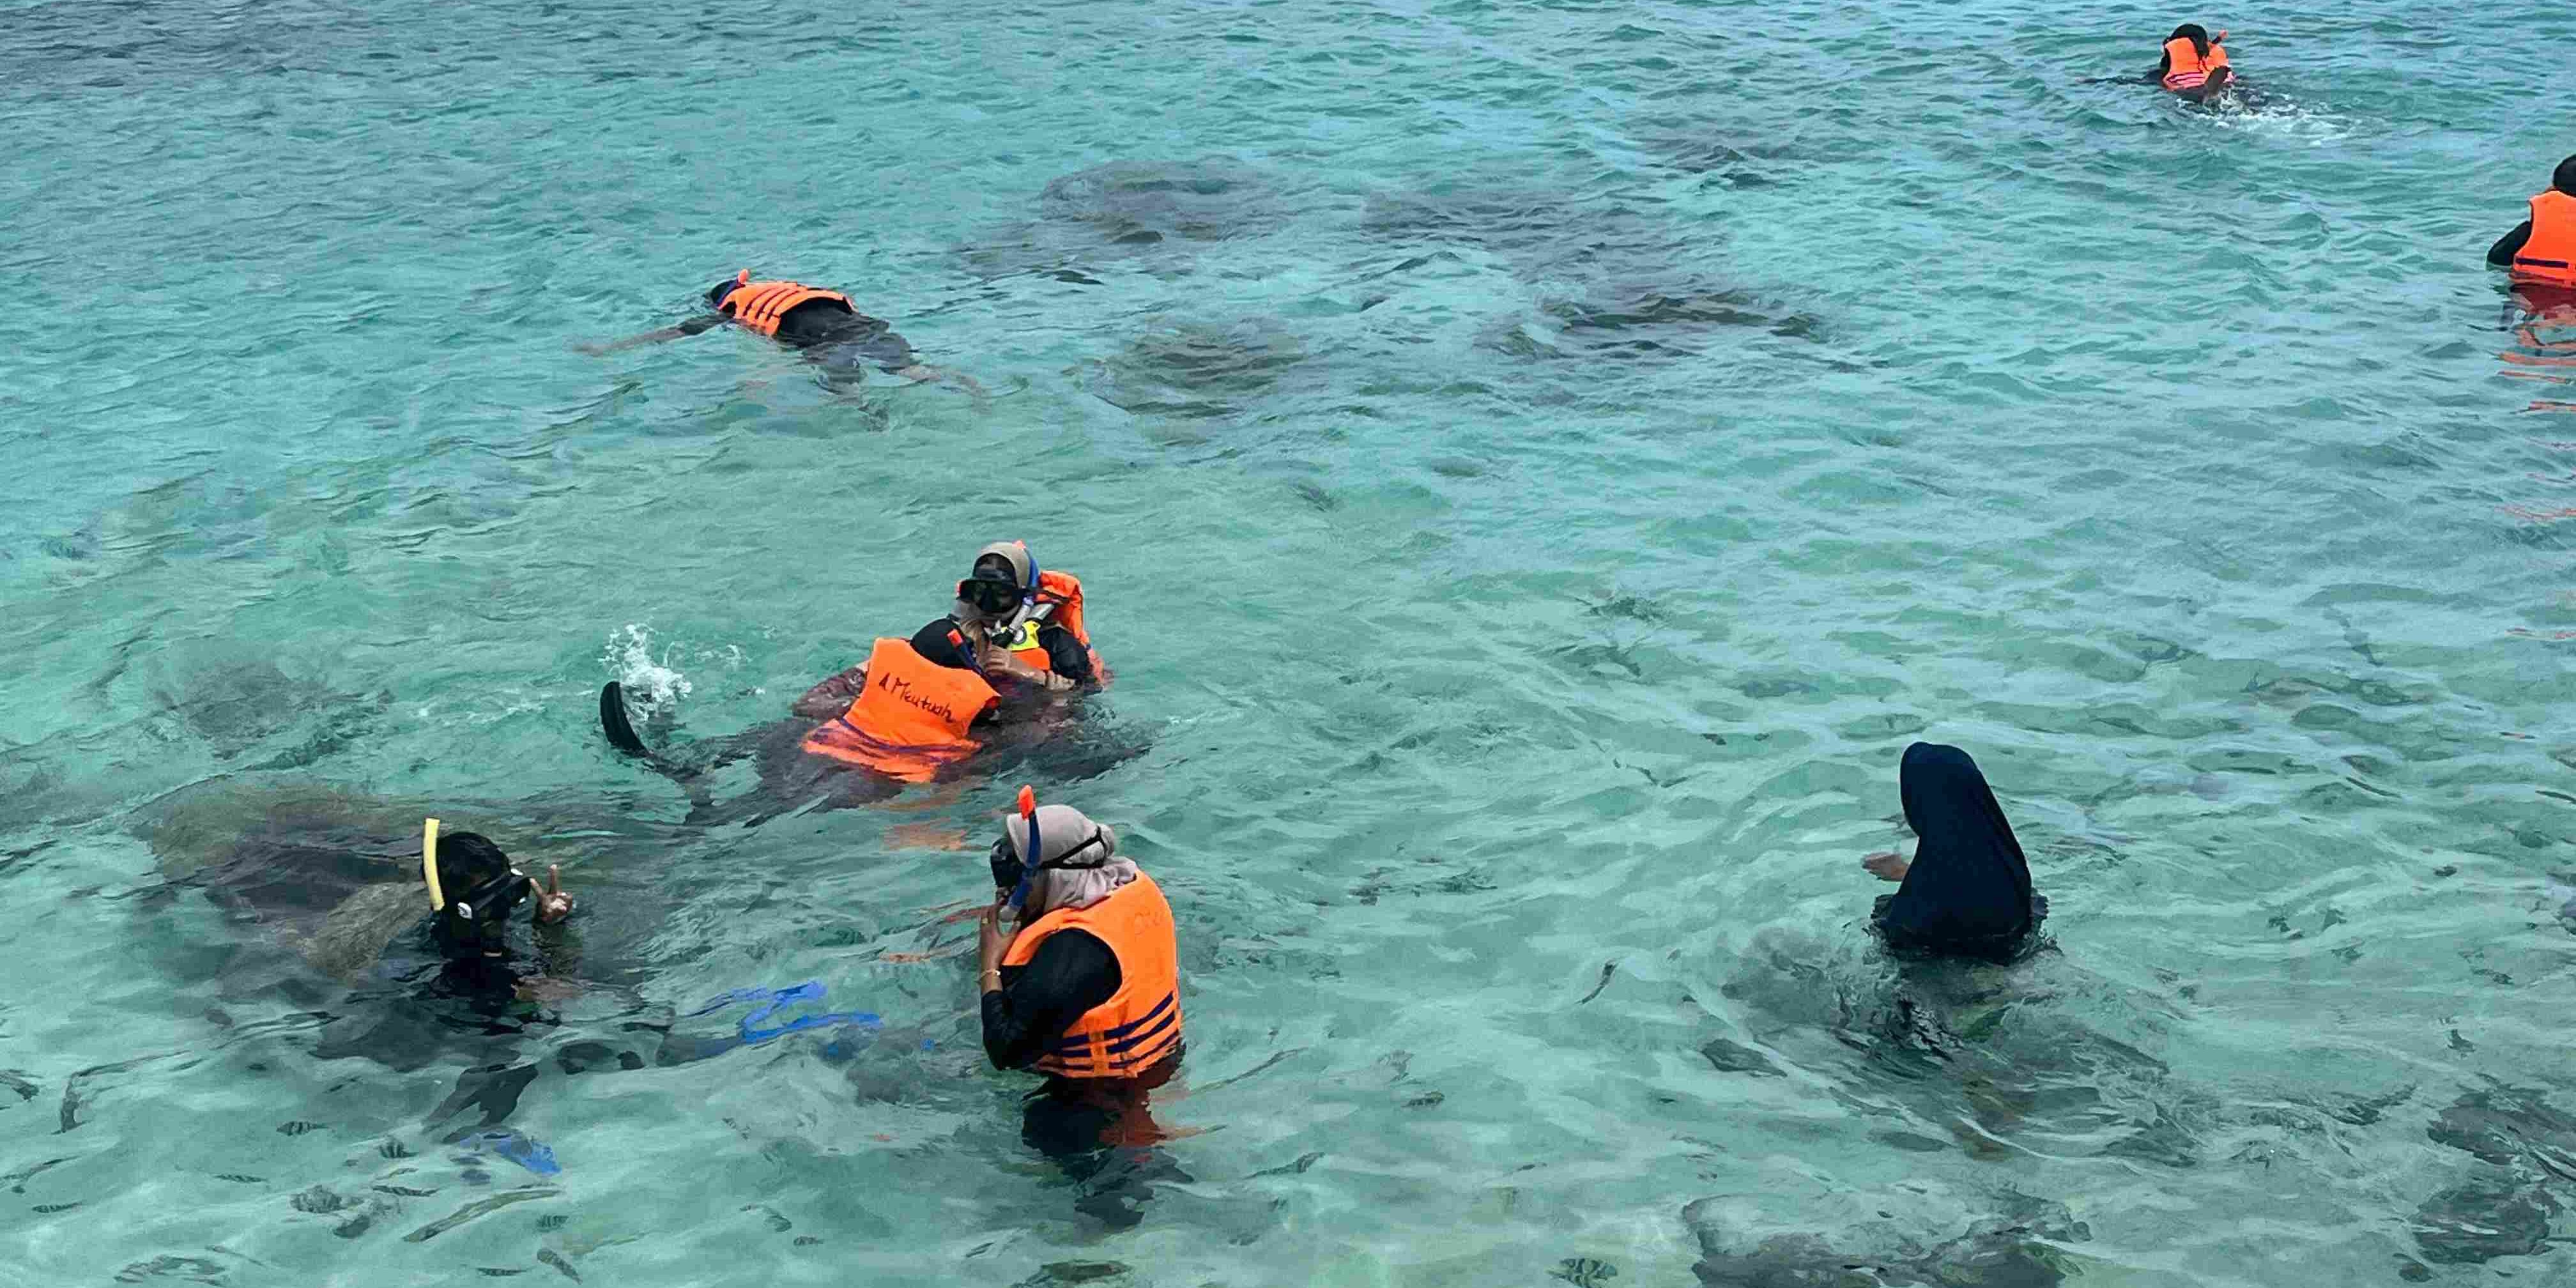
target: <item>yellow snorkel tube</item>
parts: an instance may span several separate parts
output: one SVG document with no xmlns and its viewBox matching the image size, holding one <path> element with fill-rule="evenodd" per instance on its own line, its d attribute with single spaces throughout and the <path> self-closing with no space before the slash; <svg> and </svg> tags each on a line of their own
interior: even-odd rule
<svg viewBox="0 0 2576 1288">
<path fill-rule="evenodd" d="M 437 871 L 436 856 L 440 819 L 429 816 L 424 822 L 421 863 L 423 880 L 434 912 L 444 911 L 446 903 Z"/>
</svg>

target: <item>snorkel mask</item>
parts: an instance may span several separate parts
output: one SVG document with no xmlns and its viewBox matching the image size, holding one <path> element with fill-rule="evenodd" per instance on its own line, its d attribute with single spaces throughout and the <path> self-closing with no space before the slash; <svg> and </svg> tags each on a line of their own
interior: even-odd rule
<svg viewBox="0 0 2576 1288">
<path fill-rule="evenodd" d="M 969 578 L 958 582 L 958 599 L 995 618 L 1006 615 L 1015 607 L 1036 605 L 1041 583 L 1039 567 L 1024 539 L 992 543 L 979 552 Z"/>
<path fill-rule="evenodd" d="M 978 575 L 957 582 L 956 593 L 959 600 L 990 616 L 1002 617 L 1023 601 L 1023 592 L 1013 581 L 980 575 L 984 570 L 978 569 Z"/>
<path fill-rule="evenodd" d="M 730 281 L 718 283 L 705 294 L 709 307 L 720 312 L 724 310 L 731 295 L 736 289 L 750 282 L 750 270 L 744 268 Z"/>
</svg>

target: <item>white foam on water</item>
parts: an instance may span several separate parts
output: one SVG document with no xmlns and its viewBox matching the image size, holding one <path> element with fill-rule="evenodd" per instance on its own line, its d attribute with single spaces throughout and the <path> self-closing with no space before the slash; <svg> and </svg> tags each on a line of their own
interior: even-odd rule
<svg viewBox="0 0 2576 1288">
<path fill-rule="evenodd" d="M 2231 92 L 2208 106 L 2208 111 L 2220 126 L 2264 137 L 2319 147 L 2348 138 L 2354 130 L 2350 120 L 2274 97 L 2266 97 L 2259 106 L 2250 106 Z"/>
<path fill-rule="evenodd" d="M 632 700 L 651 710 L 664 708 L 691 694 L 693 685 L 684 673 L 669 664 L 670 647 L 666 646 L 660 657 L 655 655 L 650 628 L 638 623 L 629 623 L 610 634 L 601 661 Z"/>
</svg>

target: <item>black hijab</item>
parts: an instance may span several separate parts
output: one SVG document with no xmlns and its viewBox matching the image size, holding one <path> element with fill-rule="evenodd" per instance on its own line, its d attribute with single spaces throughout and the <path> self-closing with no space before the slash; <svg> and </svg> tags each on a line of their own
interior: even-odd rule
<svg viewBox="0 0 2576 1288">
<path fill-rule="evenodd" d="M 1899 774 L 1904 818 L 1920 842 L 1899 892 L 1883 901 L 1874 919 L 1892 947 L 1938 953 L 2008 959 L 2023 947 L 2045 906 L 2035 901 L 2025 857 L 1993 793 L 1970 755 L 1957 747 L 1917 742 L 1906 749 Z"/>
</svg>

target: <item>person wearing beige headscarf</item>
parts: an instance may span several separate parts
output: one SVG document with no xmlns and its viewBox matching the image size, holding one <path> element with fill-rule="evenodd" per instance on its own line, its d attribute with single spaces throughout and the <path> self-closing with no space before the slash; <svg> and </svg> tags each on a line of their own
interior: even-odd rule
<svg viewBox="0 0 2576 1288">
<path fill-rule="evenodd" d="M 998 897 L 983 917 L 980 948 L 983 1034 L 988 1057 L 997 1069 L 1027 1069 L 1048 1075 L 1051 1084 L 1131 1080 L 1158 1082 L 1177 1064 L 1182 1050 L 1176 938 L 1171 909 L 1156 883 L 1117 851 L 1116 834 L 1068 805 L 1036 807 L 1024 791 L 1022 812 L 1010 818 L 990 857 Z M 1003 925 L 1016 902 L 1016 924 Z"/>
<path fill-rule="evenodd" d="M 1038 568 L 1024 541 L 996 541 L 983 547 L 972 562 L 969 575 L 955 583 L 956 598 L 947 615 L 922 629 L 914 643 L 954 630 L 963 644 L 965 658 L 933 657 L 943 665 L 967 667 L 998 686 L 1017 684 L 1056 694 L 1105 685 L 1108 675 L 1090 646 L 1081 581 L 1066 572 Z M 842 713 L 865 691 L 867 672 L 864 664 L 849 668 L 813 686 L 791 706 L 796 715 L 823 720 Z"/>
<path fill-rule="evenodd" d="M 994 541 L 977 552 L 968 577 L 959 581 L 952 616 L 978 643 L 978 655 L 986 675 L 1002 676 L 1059 693 L 1103 681 L 1085 624 L 1082 583 L 1067 572 L 1039 569 L 1025 541 Z"/>
</svg>

